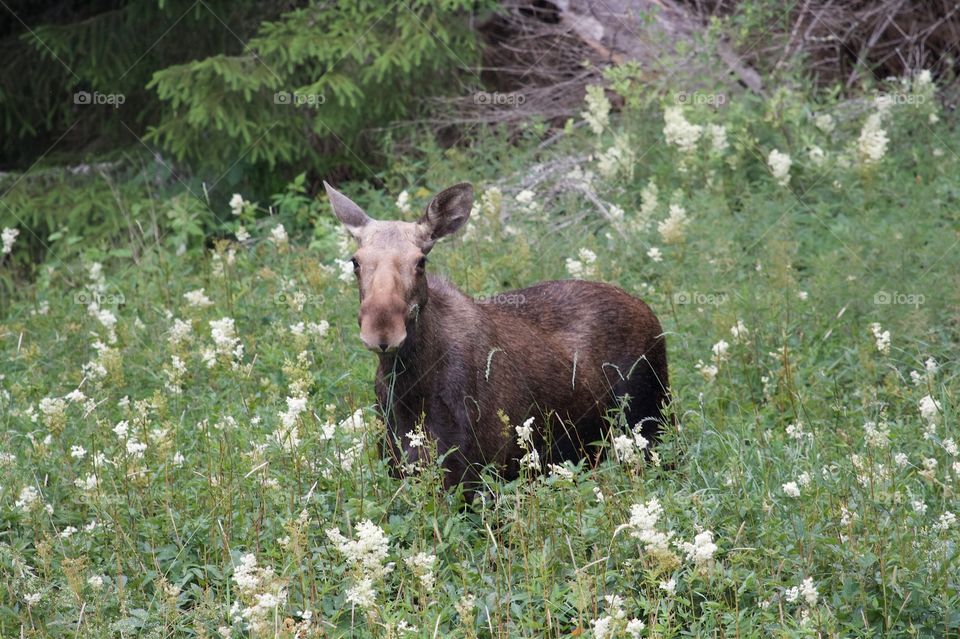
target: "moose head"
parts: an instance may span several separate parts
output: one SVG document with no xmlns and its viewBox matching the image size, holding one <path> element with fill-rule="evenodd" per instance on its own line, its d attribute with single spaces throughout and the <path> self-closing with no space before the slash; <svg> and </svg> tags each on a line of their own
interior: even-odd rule
<svg viewBox="0 0 960 639">
<path fill-rule="evenodd" d="M 469 218 L 473 199 L 472 184 L 462 183 L 443 190 L 432 199 L 418 222 L 375 220 L 367 215 L 356 203 L 324 182 L 325 188 L 336 216 L 358 243 L 358 249 L 351 258 L 357 279 L 360 299 L 359 322 L 361 340 L 368 349 L 381 354 L 395 352 L 407 338 L 409 322 L 415 320 L 419 311 L 427 302 L 428 290 L 426 275 L 427 255 L 437 240 L 459 230 Z"/>
</svg>

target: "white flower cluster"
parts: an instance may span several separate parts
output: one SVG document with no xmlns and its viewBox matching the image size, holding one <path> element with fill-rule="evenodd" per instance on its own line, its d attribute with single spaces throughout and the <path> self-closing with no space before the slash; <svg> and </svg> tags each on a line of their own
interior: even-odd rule
<svg viewBox="0 0 960 639">
<path fill-rule="evenodd" d="M 311 322 L 300 322 L 290 325 L 289 329 L 292 335 L 299 337 L 309 334 L 319 337 L 324 337 L 329 330 L 330 326 L 329 322 L 322 319 L 319 323 Z"/>
<path fill-rule="evenodd" d="M 606 595 L 607 609 L 605 614 L 591 622 L 595 639 L 609 639 L 625 633 L 633 639 L 638 639 L 645 628 L 644 622 L 637 618 L 627 619 L 622 597 L 615 595 Z"/>
<path fill-rule="evenodd" d="M 213 303 L 206 295 L 203 287 L 186 293 L 183 296 L 184 298 L 190 306 L 201 308 L 207 307 L 213 305 Z"/>
<path fill-rule="evenodd" d="M 875 344 L 878 351 L 883 354 L 889 354 L 890 350 L 890 330 L 884 331 L 879 323 L 873 322 L 869 328 L 875 339 Z"/>
<path fill-rule="evenodd" d="M 617 531 L 624 529 L 629 530 L 632 537 L 637 538 L 644 552 L 655 561 L 662 561 L 668 565 L 677 559 L 670 549 L 671 541 L 697 569 L 705 570 L 710 567 L 718 548 L 714 542 L 713 531 L 703 530 L 695 536 L 692 543 L 674 539 L 674 532 L 657 530 L 657 526 L 664 511 L 658 499 L 652 498 L 645 503 L 633 504 L 630 509 L 630 517 L 628 523 L 619 527 Z M 676 582 L 662 584 L 665 590 L 675 590 Z"/>
<path fill-rule="evenodd" d="M 235 216 L 239 216 L 242 212 L 247 203 L 239 193 L 234 193 L 229 201 L 229 205 L 231 209 L 231 213 Z"/>
<path fill-rule="evenodd" d="M 519 207 L 523 212 L 530 213 L 535 213 L 539 208 L 539 204 L 536 198 L 536 194 L 533 190 L 525 189 L 519 192 L 514 198 Z"/>
<path fill-rule="evenodd" d="M 692 562 L 698 566 L 706 566 L 712 561 L 714 555 L 717 550 L 717 546 L 713 541 L 713 532 L 708 530 L 700 533 L 695 536 L 693 543 L 682 542 L 679 547 L 685 552 L 687 560 Z"/>
<path fill-rule="evenodd" d="M 631 435 L 621 434 L 615 437 L 613 441 L 613 447 L 617 460 L 622 464 L 629 466 L 641 465 L 645 460 L 643 451 L 647 449 L 649 442 L 641 433 L 641 424 L 638 424 L 633 430 Z"/>
<path fill-rule="evenodd" d="M 5 227 L 0 234 L 0 241 L 2 241 L 2 248 L 0 248 L 0 254 L 6 255 L 11 253 L 14 244 L 20 232 L 19 229 L 15 228 Z"/>
<path fill-rule="evenodd" d="M 784 593 L 784 597 L 787 602 L 793 603 L 799 599 L 803 599 L 810 608 L 816 606 L 818 599 L 818 592 L 812 578 L 808 577 L 798 586 L 788 588 Z"/>
<path fill-rule="evenodd" d="M 663 508 L 655 497 L 645 503 L 633 504 L 630 510 L 631 515 L 627 526 L 631 529 L 630 534 L 642 544 L 645 552 L 655 555 L 664 555 L 669 553 L 669 544 L 674 534 L 671 530 L 666 533 L 656 530 L 656 526 L 663 512 Z"/>
<path fill-rule="evenodd" d="M 412 556 L 406 558 L 405 562 L 420 581 L 425 590 L 429 592 L 433 590 L 435 585 L 436 580 L 434 570 L 437 560 L 436 555 L 420 552 Z"/>
<path fill-rule="evenodd" d="M 663 133 L 667 143 L 676 146 L 682 153 L 690 153 L 694 151 L 703 131 L 703 127 L 691 123 L 685 118 L 682 108 L 676 106 L 666 107 L 664 114 L 664 124 Z"/>
<path fill-rule="evenodd" d="M 878 163 L 885 155 L 888 143 L 887 133 L 882 127 L 882 112 L 872 114 L 866 119 L 857 142 L 858 155 L 862 165 L 867 166 Z"/>
<path fill-rule="evenodd" d="M 725 127 L 721 125 L 712 124 L 708 124 L 706 129 L 707 134 L 711 141 L 711 148 L 712 152 L 718 155 L 722 155 L 729 147 L 729 143 L 727 137 L 727 131 Z"/>
<path fill-rule="evenodd" d="M 411 212 L 410 196 L 407 190 L 403 190 L 398 196 L 395 204 L 401 212 L 406 214 Z"/>
<path fill-rule="evenodd" d="M 910 374 L 911 379 L 915 386 L 920 386 L 925 385 L 934 379 L 939 369 L 939 365 L 934 357 L 929 357 L 924 363 L 924 370 L 925 374 L 917 371 L 911 371 Z"/>
<path fill-rule="evenodd" d="M 612 178 L 621 173 L 630 175 L 635 162 L 635 153 L 631 144 L 627 136 L 618 136 L 613 145 L 604 151 L 599 153 L 597 157 L 597 169 L 600 175 L 607 179 Z"/>
<path fill-rule="evenodd" d="M 340 271 L 339 278 L 341 282 L 349 283 L 353 281 L 355 277 L 354 273 L 355 269 L 352 260 L 343 260 L 335 258 L 335 262 Z"/>
<path fill-rule="evenodd" d="M 232 364 L 235 369 L 244 354 L 244 346 L 236 334 L 235 323 L 232 318 L 226 317 L 219 320 L 211 320 L 209 324 L 214 345 L 214 349 L 204 349 L 202 357 L 208 368 L 212 368 L 216 363 L 217 357 L 221 356 L 232 359 Z"/>
<path fill-rule="evenodd" d="M 889 444 L 889 426 L 884 422 L 878 423 L 871 421 L 867 421 L 864 425 L 865 442 L 869 447 L 878 448 L 886 448 Z"/>
<path fill-rule="evenodd" d="M 29 512 L 38 506 L 42 504 L 40 494 L 35 487 L 28 485 L 21 490 L 18 498 L 15 502 L 15 508 L 23 512 Z"/>
<path fill-rule="evenodd" d="M 729 359 L 729 343 L 725 340 L 721 339 L 711 347 L 712 356 L 711 363 L 705 364 L 701 359 L 695 364 L 695 368 L 707 382 L 711 382 L 715 380 L 723 363 Z M 744 338 L 748 334 L 745 325 L 738 320 L 738 324 L 731 329 L 735 336 Z"/>
<path fill-rule="evenodd" d="M 284 226 L 279 224 L 270 230 L 270 241 L 275 244 L 278 248 L 285 247 L 288 243 L 289 238 Z"/>
<path fill-rule="evenodd" d="M 175 318 L 169 331 L 168 342 L 172 347 L 176 347 L 183 343 L 187 342 L 192 336 L 192 325 L 189 321 L 185 321 L 178 318 Z"/>
<path fill-rule="evenodd" d="M 301 441 L 299 436 L 298 425 L 300 415 L 307 410 L 307 398 L 303 396 L 286 397 L 287 410 L 278 412 L 281 424 L 281 426 L 274 431 L 273 438 L 276 443 L 288 451 L 292 451 L 299 447 Z"/>
<path fill-rule="evenodd" d="M 588 248 L 581 248 L 578 253 L 578 259 L 566 258 L 566 270 L 571 277 L 578 279 L 593 277 L 596 273 L 595 264 L 598 256 Z"/>
<path fill-rule="evenodd" d="M 641 230 L 651 221 L 658 207 L 659 190 L 655 182 L 651 179 L 641 192 L 641 205 L 638 217 L 637 223 Z"/>
<path fill-rule="evenodd" d="M 670 205 L 669 210 L 669 216 L 658 224 L 658 231 L 666 244 L 671 244 L 679 243 L 683 241 L 688 222 L 687 211 L 681 206 L 675 203 Z"/>
<path fill-rule="evenodd" d="M 239 598 L 235 600 L 231 609 L 231 616 L 238 616 L 246 622 L 248 630 L 255 634 L 263 633 L 272 628 L 274 619 L 278 616 L 281 608 L 287 603 L 287 592 L 285 582 L 277 576 L 271 566 L 259 567 L 256 555 L 249 553 L 241 556 L 240 562 L 234 569 L 233 580 L 236 585 Z"/>
<path fill-rule="evenodd" d="M 354 573 L 354 584 L 347 591 L 347 602 L 364 609 L 370 609 L 376 605 L 376 593 L 374 581 L 381 579 L 393 570 L 394 564 L 385 562 L 389 552 L 389 539 L 381 528 L 368 519 L 357 524 L 355 539 L 348 539 L 336 528 L 326 529 L 326 535 L 348 562 Z"/>
<path fill-rule="evenodd" d="M 772 174 L 779 185 L 786 187 L 790 181 L 790 169 L 792 165 L 792 160 L 790 155 L 775 149 L 768 154 L 767 163 Z"/>
<path fill-rule="evenodd" d="M 937 424 L 939 420 L 942 409 L 941 404 L 934 398 L 930 395 L 926 395 L 918 401 L 918 409 L 925 423 L 924 430 L 924 438 L 930 440 L 935 437 Z"/>
<path fill-rule="evenodd" d="M 609 124 L 609 116 L 611 105 L 605 94 L 603 87 L 595 85 L 591 85 L 586 88 L 586 92 L 585 101 L 588 108 L 580 114 L 585 119 L 593 133 L 598 136 L 602 134 L 605 129 Z"/>
<path fill-rule="evenodd" d="M 522 425 L 515 427 L 517 435 L 517 445 L 524 451 L 524 455 L 520 460 L 520 466 L 523 468 L 528 468 L 532 471 L 537 472 L 541 471 L 541 463 L 539 453 L 536 449 L 533 440 L 533 432 L 532 425 L 535 419 L 533 416 L 524 421 Z"/>
</svg>

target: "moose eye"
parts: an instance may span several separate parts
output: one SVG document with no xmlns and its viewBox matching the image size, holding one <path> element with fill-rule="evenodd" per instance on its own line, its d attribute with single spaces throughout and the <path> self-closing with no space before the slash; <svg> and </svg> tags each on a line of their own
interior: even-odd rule
<svg viewBox="0 0 960 639">
<path fill-rule="evenodd" d="M 416 266 L 418 270 L 424 270 L 427 262 L 427 258 L 425 257 L 421 257 L 417 262 Z"/>
<path fill-rule="evenodd" d="M 353 268 L 355 272 L 359 270 L 360 269 L 360 265 L 356 258 L 351 256 L 350 260 L 353 266 Z"/>
</svg>

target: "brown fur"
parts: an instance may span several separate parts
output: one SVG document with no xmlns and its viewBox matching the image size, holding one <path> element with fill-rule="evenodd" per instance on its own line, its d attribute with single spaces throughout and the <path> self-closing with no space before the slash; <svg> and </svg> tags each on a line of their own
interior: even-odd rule
<svg viewBox="0 0 960 639">
<path fill-rule="evenodd" d="M 644 302 L 608 284 L 574 280 L 545 282 L 498 296 L 490 302 L 476 303 L 443 278 L 426 275 L 417 264 L 437 239 L 458 229 L 467 220 L 472 194 L 468 185 L 459 185 L 438 194 L 418 223 L 378 222 L 357 216 L 358 207 L 328 186 L 335 211 L 361 244 L 356 256 L 361 294 L 360 337 L 380 358 L 375 385 L 378 402 L 388 427 L 384 451 L 395 461 L 394 468 L 421 460 L 423 448 L 412 448 L 407 435 L 420 424 L 444 459 L 445 485 L 477 481 L 481 467 L 492 464 L 510 479 L 517 475 L 522 454 L 514 430 L 505 428 L 498 414 L 502 411 L 513 427 L 534 416 L 535 442 L 543 464 L 583 458 L 591 453 L 589 445 L 604 438 L 609 430 L 608 413 L 624 403 L 627 426 L 640 424 L 644 437 L 655 442 L 663 425 L 662 407 L 668 400 L 668 378 L 665 340 L 658 319 Z"/>
</svg>

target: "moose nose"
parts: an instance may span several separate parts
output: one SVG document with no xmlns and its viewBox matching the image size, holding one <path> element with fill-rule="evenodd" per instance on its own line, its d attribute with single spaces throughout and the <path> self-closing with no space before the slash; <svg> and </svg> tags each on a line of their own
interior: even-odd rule
<svg viewBox="0 0 960 639">
<path fill-rule="evenodd" d="M 367 337 L 361 334 L 361 340 L 364 346 L 375 353 L 390 353 L 396 351 L 406 341 L 406 335 L 405 333 L 397 339 L 390 335 L 381 335 L 374 337 Z"/>
</svg>

